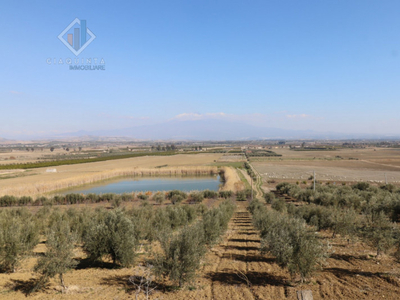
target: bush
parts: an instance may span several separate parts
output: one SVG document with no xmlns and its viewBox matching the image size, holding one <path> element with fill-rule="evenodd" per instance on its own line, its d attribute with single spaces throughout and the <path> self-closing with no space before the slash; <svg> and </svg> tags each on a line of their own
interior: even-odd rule
<svg viewBox="0 0 400 300">
<path fill-rule="evenodd" d="M 34 201 L 33 205 L 37 206 L 44 205 L 51 205 L 52 203 L 49 199 L 43 196 L 40 197 L 39 197 Z"/>
<path fill-rule="evenodd" d="M 150 197 L 148 195 L 144 194 L 141 194 L 137 195 L 137 198 L 141 200 L 146 200 Z"/>
<path fill-rule="evenodd" d="M 187 194 L 186 193 L 179 190 L 174 190 L 167 192 L 166 197 L 166 198 L 170 200 L 175 196 L 179 196 L 179 198 L 183 200 L 187 198 Z"/>
<path fill-rule="evenodd" d="M 303 220 L 290 217 L 286 215 L 268 211 L 263 206 L 253 205 L 253 223 L 260 232 L 261 238 L 261 250 L 263 253 L 268 252 L 275 256 L 278 264 L 283 267 L 287 267 L 292 274 L 300 274 L 302 282 L 322 263 L 325 253 L 320 242 L 316 238 L 313 232 L 308 232 Z"/>
<path fill-rule="evenodd" d="M 201 192 L 192 192 L 190 195 L 190 200 L 196 203 L 201 203 L 204 199 L 204 194 Z"/>
<path fill-rule="evenodd" d="M 369 189 L 370 188 L 370 184 L 366 182 L 360 182 L 352 186 L 353 189 L 356 189 L 361 191 L 365 191 Z"/>
<path fill-rule="evenodd" d="M 129 193 L 131 194 L 126 193 L 122 193 L 124 194 L 120 195 L 122 201 L 126 202 L 133 201 L 134 199 L 134 193 Z"/>
<path fill-rule="evenodd" d="M 119 197 L 115 197 L 115 198 L 112 202 L 112 206 L 114 209 L 120 207 L 122 203 L 122 199 L 119 195 Z"/>
<path fill-rule="evenodd" d="M 161 237 L 160 241 L 163 254 L 157 254 L 151 262 L 154 266 L 156 275 L 166 277 L 175 282 L 181 287 L 186 283 L 192 280 L 200 266 L 200 261 L 205 253 L 204 238 L 204 234 L 199 224 L 194 224 L 194 225 L 183 228 L 181 232 L 175 235 L 167 234 Z"/>
<path fill-rule="evenodd" d="M 14 196 L 10 196 L 7 195 L 0 197 L 0 205 L 3 207 L 15 206 L 16 205 L 18 201 L 16 197 Z"/>
<path fill-rule="evenodd" d="M 5 272 L 15 272 L 15 269 L 18 265 L 21 259 L 31 251 L 37 244 L 39 240 L 38 235 L 38 231 L 31 219 L 29 213 L 16 210 L 12 211 L 2 211 L 0 214 L 0 269 Z"/>
<path fill-rule="evenodd" d="M 44 257 L 40 258 L 34 268 L 35 272 L 39 272 L 41 275 L 35 288 L 41 288 L 51 278 L 57 275 L 59 276 L 60 282 L 64 289 L 65 287 L 63 276 L 67 271 L 75 267 L 77 263 L 73 258 L 74 243 L 76 242 L 77 238 L 75 234 L 71 232 L 70 227 L 67 221 L 60 219 L 56 222 L 55 221 L 47 234 L 47 243 L 46 241 L 47 250 Z"/>
<path fill-rule="evenodd" d="M 239 201 L 246 201 L 246 196 L 244 191 L 237 191 L 236 194 L 236 200 Z"/>
<path fill-rule="evenodd" d="M 357 216 L 356 212 L 352 209 L 340 210 L 342 209 L 334 209 L 333 213 L 332 214 L 332 223 L 331 228 L 333 232 L 332 238 L 333 236 L 334 238 L 336 234 L 346 235 L 347 236 L 352 236 L 356 234 L 357 228 Z"/>
<path fill-rule="evenodd" d="M 273 201 L 271 207 L 275 210 L 279 211 L 280 212 L 286 212 L 287 210 L 285 201 L 282 199 L 277 199 Z"/>
<path fill-rule="evenodd" d="M 117 194 L 109 193 L 104 193 L 106 194 L 99 195 L 99 202 L 104 201 L 105 201 L 109 202 L 113 200 L 116 195 Z"/>
<path fill-rule="evenodd" d="M 21 197 L 20 197 L 18 201 L 18 205 L 22 205 L 20 206 L 24 205 L 31 204 L 33 201 L 32 197 L 28 196 L 23 196 Z"/>
<path fill-rule="evenodd" d="M 163 204 L 164 200 L 165 202 L 165 195 L 162 193 L 159 192 L 157 193 L 153 196 L 153 200 L 158 204 L 160 205 Z"/>
<path fill-rule="evenodd" d="M 175 194 L 176 195 L 173 195 L 170 199 L 172 204 L 180 203 L 181 202 L 185 199 L 183 196 Z"/>
<path fill-rule="evenodd" d="M 69 204 L 76 204 L 83 203 L 85 199 L 85 197 L 83 195 L 74 193 L 73 194 L 69 194 L 65 195 L 66 202 Z"/>
<path fill-rule="evenodd" d="M 230 191 L 219 191 L 219 197 L 222 198 L 227 199 L 233 197 L 233 192 L 229 190 Z"/>
<path fill-rule="evenodd" d="M 209 190 L 205 190 L 204 192 L 203 190 L 203 197 L 209 199 L 214 199 L 218 198 L 218 192 L 213 191 Z"/>
<path fill-rule="evenodd" d="M 113 261 L 114 266 L 118 263 L 122 266 L 129 266 L 133 264 L 135 256 L 135 249 L 137 245 L 133 223 L 125 215 L 122 210 L 113 210 L 115 211 L 110 211 L 98 213 L 97 218 L 90 222 L 83 238 L 83 249 L 88 255 L 89 259 L 94 260 L 101 260 L 104 255 L 109 255 Z"/>
<path fill-rule="evenodd" d="M 366 240 L 371 246 L 376 248 L 377 252 L 377 256 L 385 252 L 392 247 L 395 241 L 394 238 L 394 226 L 383 212 L 375 212 L 369 219 L 367 225 L 364 232 L 364 236 Z"/>
<path fill-rule="evenodd" d="M 271 204 L 275 199 L 275 194 L 271 192 L 266 193 L 264 194 L 264 198 L 267 204 Z"/>
</svg>

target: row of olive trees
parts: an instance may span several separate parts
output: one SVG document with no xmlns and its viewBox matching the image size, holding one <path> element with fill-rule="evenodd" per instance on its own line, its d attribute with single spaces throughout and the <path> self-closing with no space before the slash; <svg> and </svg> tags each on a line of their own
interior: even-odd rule
<svg viewBox="0 0 400 300">
<path fill-rule="evenodd" d="M 253 225 L 260 231 L 261 241 L 261 249 L 262 253 L 268 252 L 275 256 L 278 264 L 283 267 L 286 267 L 292 275 L 299 274 L 302 282 L 316 270 L 323 262 L 326 255 L 326 251 L 323 245 L 316 237 L 314 232 L 309 230 L 304 221 L 298 218 L 291 217 L 290 215 L 269 210 L 262 203 L 257 200 L 253 200 L 249 206 L 249 210 L 253 215 Z"/>
<path fill-rule="evenodd" d="M 34 291 L 46 285 L 50 278 L 58 276 L 63 287 L 64 285 L 63 274 L 78 264 L 74 259 L 74 249 L 80 245 L 87 255 L 87 261 L 92 262 L 102 262 L 106 259 L 110 258 L 114 264 L 125 267 L 134 264 L 137 247 L 145 240 L 150 241 L 158 237 L 162 231 L 170 232 L 183 226 L 187 226 L 207 212 L 207 208 L 202 205 L 180 205 L 154 209 L 150 206 L 127 210 L 117 209 L 113 210 L 99 209 L 94 210 L 86 209 L 77 210 L 72 208 L 65 211 L 43 207 L 34 216 L 25 208 L 0 211 L 0 269 L 4 272 L 14 272 L 20 261 L 32 253 L 33 248 L 38 244 L 40 235 L 45 237 L 47 250 L 44 256 L 39 259 L 34 269 L 39 275 Z"/>
<path fill-rule="evenodd" d="M 98 194 L 91 193 L 87 194 L 80 194 L 74 193 L 63 195 L 57 195 L 50 197 L 40 196 L 35 199 L 29 196 L 21 196 L 21 197 L 6 195 L 0 197 L 0 207 L 25 206 L 30 205 L 34 206 L 55 205 L 83 204 L 88 203 L 94 203 L 107 202 L 112 203 L 115 207 L 119 206 L 122 202 L 128 202 L 136 200 L 153 200 L 158 204 L 163 204 L 166 199 L 171 201 L 174 204 L 179 203 L 187 199 L 193 203 L 201 203 L 205 198 L 212 199 L 221 198 L 225 199 L 233 197 L 234 195 L 232 191 L 219 191 L 219 192 L 207 190 L 201 191 L 194 191 L 189 194 L 178 190 L 173 190 L 168 192 L 158 192 L 132 193 L 116 194 L 112 193 Z"/>
<path fill-rule="evenodd" d="M 221 235 L 227 230 L 228 223 L 232 216 L 234 211 L 234 204 L 228 200 L 221 204 L 218 208 L 211 209 L 204 213 L 202 219 L 192 225 L 184 227 L 181 231 L 176 234 L 170 232 L 166 232 L 158 237 L 162 249 L 162 253 L 156 253 L 154 258 L 149 261 L 154 267 L 155 274 L 160 277 L 167 277 L 171 280 L 177 283 L 180 287 L 193 279 L 201 264 L 201 260 L 206 252 L 207 247 L 210 247 L 216 243 Z"/>
<path fill-rule="evenodd" d="M 347 186 L 318 186 L 316 192 L 309 189 L 302 190 L 296 186 L 286 183 L 278 185 L 277 189 L 284 193 L 290 194 L 310 203 L 309 205 L 301 206 L 297 208 L 292 204 L 286 204 L 282 199 L 274 199 L 270 201 L 271 196 L 266 196 L 266 200 L 272 202 L 272 207 L 281 212 L 287 211 L 291 215 L 303 219 L 310 225 L 314 226 L 319 230 L 330 229 L 334 238 L 338 234 L 346 236 L 350 239 L 356 237 L 360 238 L 371 246 L 376 250 L 377 256 L 391 249 L 396 245 L 398 250 L 396 255 L 400 254 L 400 231 L 397 224 L 392 221 L 397 221 L 399 213 L 400 201 L 400 192 L 390 185 L 383 186 L 379 188 L 364 182 L 360 182 L 351 187 Z"/>
<path fill-rule="evenodd" d="M 276 188 L 278 192 L 289 195 L 301 201 L 323 206 L 330 207 L 352 208 L 357 212 L 366 215 L 383 211 L 388 217 L 394 221 L 398 221 L 400 214 L 400 189 L 390 184 L 377 187 L 365 182 L 360 182 L 351 186 L 323 185 L 317 184 L 315 192 L 311 187 L 303 189 L 296 185 L 285 183 L 278 184 Z"/>
</svg>

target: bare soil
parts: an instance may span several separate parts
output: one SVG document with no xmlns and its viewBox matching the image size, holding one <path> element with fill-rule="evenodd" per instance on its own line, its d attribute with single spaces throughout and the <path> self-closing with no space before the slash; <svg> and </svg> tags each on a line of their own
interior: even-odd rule
<svg viewBox="0 0 400 300">
<path fill-rule="evenodd" d="M 274 179 L 279 181 L 300 181 L 307 180 L 315 170 L 317 180 L 335 182 L 348 182 L 367 181 L 377 183 L 385 183 L 385 173 L 388 183 L 400 184 L 400 149 L 373 148 L 359 149 L 342 149 L 334 151 L 296 151 L 279 148 L 273 150 L 277 153 L 282 154 L 282 157 L 261 159 L 252 162 L 252 164 L 259 172 L 262 176 L 265 182 Z"/>
<path fill-rule="evenodd" d="M 301 285 L 297 278 L 291 278 L 287 271 L 276 264 L 273 256 L 259 254 L 260 240 L 258 232 L 253 228 L 250 215 L 246 209 L 247 203 L 239 201 L 237 210 L 229 224 L 229 228 L 222 241 L 209 252 L 197 279 L 188 287 L 178 290 L 168 281 L 156 281 L 157 289 L 150 299 L 213 299 L 217 300 L 244 299 L 296 299 L 296 290 L 312 290 L 314 299 L 399 299 L 400 287 L 400 264 L 388 255 L 377 260 L 372 249 L 360 242 L 349 242 L 341 237 L 331 238 L 331 232 L 320 232 L 320 239 L 325 243 L 329 241 L 331 254 L 323 268 L 306 283 Z M 128 282 L 128 277 L 136 273 L 138 268 L 130 268 L 114 269 L 107 263 L 95 266 L 88 266 L 82 254 L 78 250 L 76 254 L 80 262 L 77 269 L 66 274 L 65 281 L 69 288 L 63 293 L 58 281 L 53 279 L 47 289 L 29 296 L 30 299 L 135 299 L 133 287 Z M 26 299 L 25 292 L 32 284 L 32 269 L 37 257 L 33 257 L 24 261 L 15 274 L 0 274 L 0 299 Z M 45 251 L 45 244 L 39 244 L 35 251 L 38 257 Z M 142 255 L 139 262 L 144 260 Z"/>
</svg>

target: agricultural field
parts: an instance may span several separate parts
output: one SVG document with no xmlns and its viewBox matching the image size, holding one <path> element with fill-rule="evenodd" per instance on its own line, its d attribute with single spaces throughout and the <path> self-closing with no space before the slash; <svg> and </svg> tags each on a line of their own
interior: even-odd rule
<svg viewBox="0 0 400 300">
<path fill-rule="evenodd" d="M 202 167 L 212 164 L 219 159 L 222 154 L 204 154 L 200 153 L 195 155 L 185 154 L 181 154 L 170 156 L 146 156 L 106 161 L 80 164 L 57 166 L 49 169 L 56 169 L 55 173 L 51 172 L 47 172 L 49 168 L 38 168 L 30 170 L 0 170 L 0 195 L 18 195 L 29 194 L 32 196 L 38 194 L 36 186 L 42 186 L 46 192 L 51 191 L 56 182 L 67 181 L 70 186 L 79 185 L 85 183 L 85 178 L 91 178 L 104 172 L 111 172 L 114 170 L 141 168 L 157 168 L 161 170 L 164 168 L 171 168 Z M 49 188 L 45 189 L 48 184 Z"/>
<path fill-rule="evenodd" d="M 330 230 L 320 230 L 318 239 L 324 244 L 329 246 L 329 255 L 323 265 L 322 269 L 318 269 L 306 282 L 300 283 L 299 278 L 291 275 L 287 269 L 279 265 L 275 256 L 269 253 L 263 254 L 259 251 L 263 246 L 259 231 L 253 225 L 252 216 L 248 209 L 248 202 L 240 201 L 236 203 L 237 208 L 228 224 L 224 235 L 203 256 L 195 278 L 182 288 L 178 288 L 175 282 L 167 278 L 158 279 L 150 275 L 152 292 L 148 299 L 215 299 L 219 300 L 238 299 L 250 300 L 257 299 L 296 299 L 296 292 L 300 290 L 311 290 L 315 299 L 396 299 L 400 289 L 399 273 L 400 265 L 394 258 L 384 254 L 379 260 L 375 259 L 376 251 L 364 242 L 355 239 L 349 243 L 345 236 L 337 235 L 334 239 Z M 139 288 L 132 283 L 132 279 L 146 276 L 146 264 L 149 249 L 160 252 L 160 247 L 154 242 L 143 241 L 139 248 L 134 267 L 113 266 L 112 260 L 104 258 L 101 263 L 91 263 L 87 259 L 87 255 L 80 246 L 74 249 L 74 258 L 79 262 L 76 269 L 66 272 L 63 277 L 66 288 L 61 287 L 59 277 L 51 278 L 45 289 L 29 294 L 28 299 L 134 299 Z M 26 294 L 40 276 L 33 270 L 37 262 L 47 251 L 46 240 L 42 239 L 33 251 L 33 255 L 24 259 L 14 273 L 0 274 L 0 299 L 27 299 Z M 220 200 L 209 206 L 216 208 L 222 202 Z M 144 292 L 138 294 L 138 299 L 146 299 Z"/>
<path fill-rule="evenodd" d="M 253 165 L 262 176 L 265 183 L 272 180 L 278 182 L 287 181 L 292 182 L 308 180 L 315 170 L 317 180 L 328 182 L 349 182 L 366 181 L 380 183 L 385 183 L 385 173 L 388 182 L 396 184 L 400 183 L 400 149 L 376 148 L 371 147 L 364 149 L 341 149 L 330 151 L 295 151 L 284 148 L 271 149 L 275 152 L 283 157 L 249 159 Z"/>
<path fill-rule="evenodd" d="M 283 157 L 249 159 L 250 163 L 239 160 L 220 161 L 223 154 L 207 154 L 141 157 L 57 167 L 57 173 L 47 173 L 46 168 L 20 171 L 26 177 L 4 178 L 0 183 L 20 180 L 18 186 L 26 179 L 49 175 L 47 183 L 117 175 L 121 172 L 132 172 L 158 174 L 174 172 L 216 172 L 220 166 L 224 172 L 225 184 L 218 192 L 176 192 L 89 196 L 75 194 L 36 199 L 23 205 L 24 211 L 11 207 L 0 208 L 0 231 L 11 219 L 16 231 L 30 233 L 29 228 L 37 228 L 36 239 L 31 252 L 21 257 L 16 265 L 1 263 L 6 272 L 0 274 L 0 299 L 6 299 L 183 299 L 295 299 L 298 291 L 311 290 L 314 299 L 396 299 L 400 291 L 399 230 L 400 211 L 398 204 L 399 189 L 395 186 L 364 182 L 351 186 L 357 179 L 344 185 L 327 184 L 320 179 L 315 193 L 303 184 L 270 184 L 263 195 L 259 176 L 261 164 L 275 164 L 276 169 L 285 162 L 288 168 L 310 165 L 327 169 L 338 168 L 362 173 L 361 163 L 382 166 L 385 173 L 389 174 L 388 168 L 395 168 L 397 149 L 350 149 L 330 151 L 292 151 L 284 149 L 274 150 Z M 134 237 L 131 244 L 120 245 L 129 253 L 134 248 L 134 256 L 119 255 L 98 245 L 93 246 L 96 239 L 88 228 L 100 228 L 102 222 L 122 222 L 119 226 L 107 225 L 108 230 L 122 226 Z M 74 242 L 69 254 L 71 266 L 63 270 L 61 281 L 57 273 L 49 273 L 51 257 L 57 253 L 52 236 L 63 231 Z M 172 258 L 179 244 L 195 258 L 183 264 L 184 256 Z M 10 238 L 7 234 L 0 234 L 0 256 L 6 254 L 5 239 Z M 182 276 L 174 261 L 191 269 Z M 250 202 L 249 184 L 253 180 L 255 201 Z M 104 238 L 122 234 L 104 233 Z M 32 293 L 39 281 L 45 283 Z M 213 232 L 210 228 L 216 228 L 221 225 L 220 232 Z M 109 240 L 112 245 L 121 240 Z M 145 293 L 147 288 L 151 291 L 147 298 Z M 17 196 L 18 201 L 29 201 Z M 33 233 L 27 236 L 33 240 Z M 100 255 L 96 249 L 103 249 Z M 232 203 L 236 209 L 229 208 Z"/>
</svg>

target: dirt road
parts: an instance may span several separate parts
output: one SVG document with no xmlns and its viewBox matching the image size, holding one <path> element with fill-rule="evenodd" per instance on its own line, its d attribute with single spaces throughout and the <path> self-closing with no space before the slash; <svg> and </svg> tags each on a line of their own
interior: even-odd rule
<svg viewBox="0 0 400 300">
<path fill-rule="evenodd" d="M 273 263 L 273 259 L 265 256 L 261 256 L 259 251 L 260 243 L 260 239 L 258 233 L 254 228 L 251 221 L 251 214 L 245 209 L 246 202 L 238 203 L 238 208 L 233 217 L 230 223 L 230 228 L 225 241 L 213 249 L 217 259 L 213 261 L 213 265 L 204 269 L 205 275 L 211 282 L 211 299 L 220 300 L 234 299 L 237 300 L 242 299 L 246 300 L 259 299 L 282 299 L 288 296 L 288 290 L 285 286 L 285 277 L 274 276 L 270 274 L 273 269 L 275 274 L 280 273 L 286 274 L 280 267 Z"/>
</svg>

